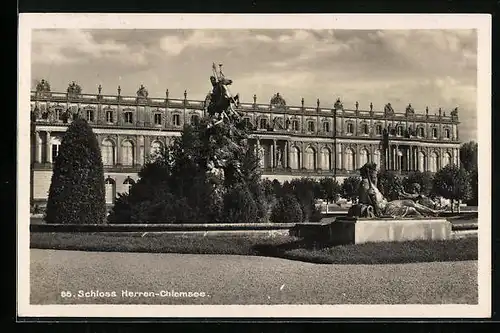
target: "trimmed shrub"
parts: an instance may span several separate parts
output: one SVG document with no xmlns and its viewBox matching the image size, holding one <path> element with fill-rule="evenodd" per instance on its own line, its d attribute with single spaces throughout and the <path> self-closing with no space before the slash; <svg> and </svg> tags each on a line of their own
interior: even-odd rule
<svg viewBox="0 0 500 333">
<path fill-rule="evenodd" d="M 297 223 L 303 221 L 303 214 L 302 209 L 296 197 L 288 194 L 289 195 L 285 195 L 279 199 L 272 212 L 270 220 L 275 223 Z"/>
<path fill-rule="evenodd" d="M 104 174 L 100 148 L 96 137 L 88 123 L 83 119 L 77 118 L 68 128 L 63 137 L 58 155 L 55 161 L 48 199 L 45 219 L 47 223 L 68 224 L 100 224 L 105 222 L 106 209 L 105 202 L 105 195 Z"/>
<path fill-rule="evenodd" d="M 257 223 L 259 220 L 259 213 L 257 205 L 249 189 L 244 184 L 240 184 L 231 188 L 225 193 L 224 198 L 223 221 L 227 223 Z"/>
</svg>

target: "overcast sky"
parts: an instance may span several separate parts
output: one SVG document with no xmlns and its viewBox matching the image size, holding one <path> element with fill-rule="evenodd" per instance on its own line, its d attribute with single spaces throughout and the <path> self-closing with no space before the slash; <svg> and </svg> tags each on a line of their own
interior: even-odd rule
<svg viewBox="0 0 500 333">
<path fill-rule="evenodd" d="M 134 95 L 140 85 L 144 84 L 152 97 L 163 97 L 168 87 L 171 98 L 182 98 L 185 88 L 190 99 L 204 99 L 210 88 L 211 62 L 222 63 L 225 74 L 234 80 L 231 91 L 240 93 L 242 102 L 252 102 L 252 95 L 257 94 L 257 102 L 268 103 L 273 94 L 279 91 L 289 105 L 299 105 L 303 96 L 306 105 L 315 106 L 318 97 L 324 107 L 332 106 L 338 96 L 342 99 L 345 107 L 352 107 L 358 100 L 361 109 L 368 109 L 371 101 L 375 110 L 382 110 L 385 103 L 390 102 L 396 110 L 402 113 L 409 102 L 419 114 L 428 106 L 432 115 L 441 107 L 447 114 L 458 105 L 461 120 L 460 133 L 462 141 L 476 140 L 477 37 L 475 30 L 211 30 L 58 30 L 33 30 L 32 41 L 32 81 L 43 78 L 50 82 L 53 91 L 65 91 L 69 82 L 75 81 L 81 85 L 84 92 L 95 93 L 99 84 L 103 87 L 102 94 L 116 94 L 118 84 L 122 89 L 122 95 Z"/>
</svg>

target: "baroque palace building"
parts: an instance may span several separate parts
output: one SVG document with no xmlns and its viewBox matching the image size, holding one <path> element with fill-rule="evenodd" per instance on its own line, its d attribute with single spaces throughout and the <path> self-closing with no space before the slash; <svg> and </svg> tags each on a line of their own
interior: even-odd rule
<svg viewBox="0 0 500 333">
<path fill-rule="evenodd" d="M 257 97 L 253 95 L 253 103 L 240 103 L 237 108 L 244 113 L 244 119 L 254 127 L 250 143 L 259 152 L 263 177 L 284 181 L 299 177 L 309 177 L 313 178 L 334 177 L 341 182 L 346 177 L 357 174 L 357 169 L 367 162 L 374 162 L 388 169 L 403 173 L 415 170 L 435 172 L 447 164 L 458 164 L 460 145 L 458 127 L 459 122 L 457 109 L 451 110 L 448 115 L 440 109 L 432 116 L 427 107 L 424 113 L 416 113 L 410 103 L 403 113 L 396 113 L 389 102 L 380 110 L 375 110 L 372 102 L 367 109 L 362 109 L 357 101 L 352 108 L 344 107 L 339 98 L 333 106 L 321 107 L 319 98 L 314 107 L 305 106 L 303 98 L 300 106 L 289 106 L 278 92 L 265 104 L 257 103 Z M 46 201 L 51 180 L 53 163 L 58 153 L 62 136 L 75 114 L 86 119 L 92 127 L 100 143 L 104 165 L 107 203 L 112 204 L 117 194 L 125 192 L 137 181 L 138 172 L 150 154 L 171 143 L 172 138 L 180 135 L 184 125 L 196 121 L 196 117 L 203 117 L 205 101 L 190 100 L 185 90 L 183 99 L 172 99 L 167 89 L 164 97 L 152 98 L 142 84 L 135 96 L 122 96 L 120 86 L 116 95 L 103 95 L 100 84 L 95 94 L 83 94 L 80 86 L 74 82 L 69 85 L 66 92 L 52 92 L 48 81 L 42 80 L 31 94 L 31 202 L 43 205 Z"/>
</svg>

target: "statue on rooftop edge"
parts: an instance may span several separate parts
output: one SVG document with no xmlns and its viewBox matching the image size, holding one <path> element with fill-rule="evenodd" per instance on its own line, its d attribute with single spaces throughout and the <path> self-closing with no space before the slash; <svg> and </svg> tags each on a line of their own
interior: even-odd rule
<svg viewBox="0 0 500 333">
<path fill-rule="evenodd" d="M 399 195 L 402 199 L 388 201 L 381 193 L 377 186 L 378 181 L 377 176 L 377 166 L 373 163 L 367 163 L 360 168 L 361 182 L 358 191 L 359 201 L 349 209 L 348 216 L 354 217 L 377 218 L 385 217 L 400 218 L 412 216 L 420 217 L 425 216 L 437 216 L 440 211 L 430 208 L 424 196 L 415 193 L 409 194 L 401 190 Z"/>
</svg>

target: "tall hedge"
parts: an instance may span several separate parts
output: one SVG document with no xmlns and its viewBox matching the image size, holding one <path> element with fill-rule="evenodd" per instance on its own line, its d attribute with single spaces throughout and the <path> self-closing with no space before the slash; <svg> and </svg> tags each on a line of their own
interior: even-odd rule
<svg viewBox="0 0 500 333">
<path fill-rule="evenodd" d="M 105 222 L 106 209 L 105 202 L 105 195 L 104 174 L 100 148 L 96 137 L 88 123 L 83 119 L 77 117 L 68 128 L 63 137 L 58 155 L 54 162 L 54 166 L 47 205 L 45 219 L 47 223 L 68 224 L 100 224 Z"/>
</svg>

